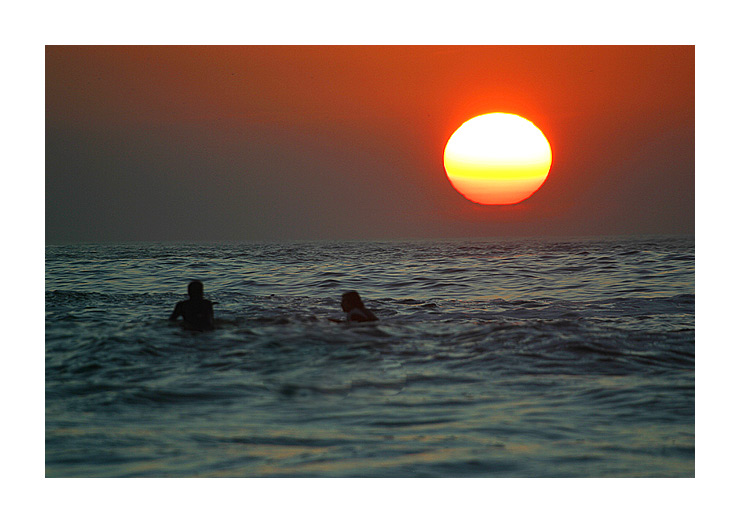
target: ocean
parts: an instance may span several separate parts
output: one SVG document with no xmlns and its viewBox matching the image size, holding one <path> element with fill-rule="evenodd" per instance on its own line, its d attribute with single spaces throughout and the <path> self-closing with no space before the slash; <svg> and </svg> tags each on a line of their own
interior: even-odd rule
<svg viewBox="0 0 740 523">
<path fill-rule="evenodd" d="M 695 261 L 693 236 L 645 236 L 641 237 L 180 244 L 157 243 L 46 245 L 45 282 L 45 477 L 446 477 L 695 477 Z M 204 282 L 205 297 L 215 302 L 216 330 L 208 332 L 189 332 L 167 318 L 193 278 Z M 356 289 L 380 321 L 357 324 L 342 323 L 341 294 Z"/>
</svg>

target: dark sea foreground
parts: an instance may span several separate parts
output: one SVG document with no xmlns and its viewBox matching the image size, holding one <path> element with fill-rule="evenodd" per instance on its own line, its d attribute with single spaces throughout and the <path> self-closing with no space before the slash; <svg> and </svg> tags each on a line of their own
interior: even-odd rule
<svg viewBox="0 0 740 523">
<path fill-rule="evenodd" d="M 313 242 L 200 245 L 145 244 L 46 246 L 46 477 L 664 477 L 694 477 L 694 240 L 691 236 L 556 240 L 460 240 L 393 242 Z M 203 333 L 186 331 L 166 319 L 194 277 L 205 282 L 206 297 L 216 302 L 217 330 Z M 339 324 L 341 292 L 355 288 L 381 320 L 374 324 Z"/>
</svg>

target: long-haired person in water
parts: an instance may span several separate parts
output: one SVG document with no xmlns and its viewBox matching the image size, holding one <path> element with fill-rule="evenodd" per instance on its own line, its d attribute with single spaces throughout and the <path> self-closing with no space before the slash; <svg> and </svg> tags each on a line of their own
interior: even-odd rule
<svg viewBox="0 0 740 523">
<path fill-rule="evenodd" d="M 343 311 L 347 313 L 347 322 L 358 322 L 377 321 L 378 319 L 372 312 L 366 309 L 359 294 L 355 291 L 351 291 L 343 294 L 341 304 Z"/>
<path fill-rule="evenodd" d="M 214 328 L 214 322 L 213 303 L 203 298 L 203 282 L 194 279 L 188 286 L 188 291 L 189 299 L 177 303 L 175 308 L 169 319 L 174 322 L 182 315 L 185 328 L 198 331 L 211 330 Z"/>
</svg>

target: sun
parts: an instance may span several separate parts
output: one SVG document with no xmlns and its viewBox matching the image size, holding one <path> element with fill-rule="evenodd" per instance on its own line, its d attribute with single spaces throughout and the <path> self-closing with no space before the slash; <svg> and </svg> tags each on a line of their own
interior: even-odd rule
<svg viewBox="0 0 740 523">
<path fill-rule="evenodd" d="M 453 187 L 468 200 L 481 204 L 516 204 L 528 198 L 541 187 L 549 173 L 552 162 L 552 152 L 548 141 L 542 132 L 530 121 L 518 115 L 506 113 L 489 113 L 472 118 L 461 125 L 450 137 L 444 151 L 444 168 Z"/>
</svg>

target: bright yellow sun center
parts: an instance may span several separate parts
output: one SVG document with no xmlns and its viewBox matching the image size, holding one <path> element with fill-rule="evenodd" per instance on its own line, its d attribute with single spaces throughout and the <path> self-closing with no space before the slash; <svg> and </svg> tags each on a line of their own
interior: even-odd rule
<svg viewBox="0 0 740 523">
<path fill-rule="evenodd" d="M 449 179 L 454 188 L 470 201 L 483 204 L 511 204 L 518 203 L 532 195 L 544 182 L 548 175 L 552 161 L 551 148 L 543 133 L 531 122 L 517 115 L 505 113 L 489 113 L 470 119 L 454 132 L 448 142 L 444 152 L 444 165 Z"/>
</svg>

